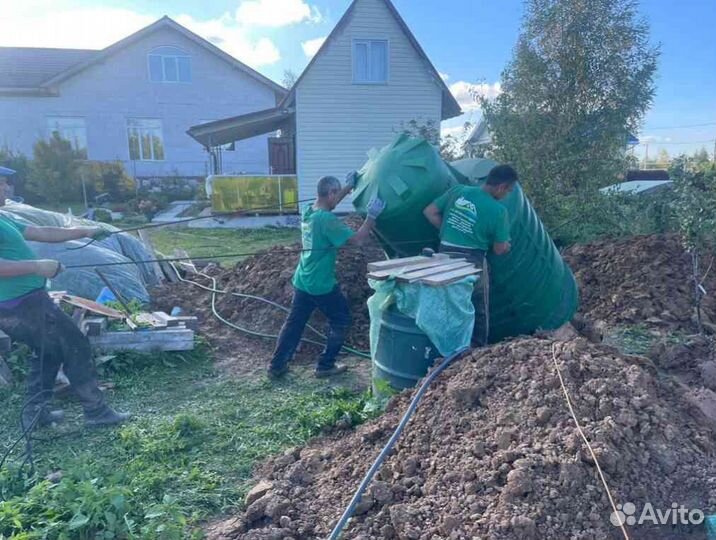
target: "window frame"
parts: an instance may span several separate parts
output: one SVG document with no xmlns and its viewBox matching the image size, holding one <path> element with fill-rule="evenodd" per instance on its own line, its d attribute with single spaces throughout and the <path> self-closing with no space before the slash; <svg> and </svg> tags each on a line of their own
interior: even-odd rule
<svg viewBox="0 0 716 540">
<path fill-rule="evenodd" d="M 163 123 L 161 118 L 137 117 L 128 118 L 126 120 L 126 130 L 128 154 L 129 161 L 154 162 L 163 162 L 167 161 L 167 155 L 165 142 L 163 132 Z M 150 145 L 151 159 L 147 159 L 143 157 L 144 153 L 142 147 L 142 137 L 145 132 L 149 132 L 150 136 L 152 130 L 158 130 L 162 149 L 163 157 L 157 160 L 155 156 L 154 146 L 150 137 Z M 130 139 L 130 130 L 136 129 L 138 133 L 138 142 L 139 158 L 136 159 L 132 158 L 132 151 Z M 142 122 L 144 121 L 153 121 L 158 123 L 158 127 L 136 126 L 131 125 L 132 122 Z"/>
<path fill-rule="evenodd" d="M 146 54 L 147 61 L 148 78 L 150 83 L 165 84 L 192 84 L 192 58 L 189 53 L 178 47 L 171 45 L 155 47 Z M 161 65 L 161 73 L 162 77 L 159 81 L 152 78 L 151 57 L 159 58 Z M 177 80 L 168 80 L 166 77 L 166 68 L 165 61 L 168 59 L 173 59 L 175 63 L 176 74 Z M 185 58 L 188 63 L 188 80 L 180 80 L 179 58 Z M 182 54 L 166 54 L 159 52 L 154 52 L 165 48 L 170 48 Z"/>
<path fill-rule="evenodd" d="M 390 40 L 387 38 L 353 38 L 351 48 L 352 84 L 357 85 L 388 85 L 390 80 L 390 61 L 391 55 Z M 367 44 L 366 69 L 368 76 L 370 76 L 371 60 L 371 50 L 373 42 L 378 42 L 385 43 L 386 57 L 386 76 L 384 81 L 360 80 L 356 80 L 356 48 L 358 44 Z"/>
<path fill-rule="evenodd" d="M 88 155 L 88 142 L 86 116 L 74 116 L 48 115 L 46 118 L 46 126 L 48 139 L 54 132 L 58 132 L 59 136 L 70 143 L 74 151 L 84 154 L 84 159 L 87 159 Z M 63 129 L 68 130 L 75 130 L 79 129 L 83 130 L 84 147 L 80 149 L 76 147 L 76 136 L 74 135 L 70 139 L 63 134 Z M 51 126 L 51 123 L 64 120 L 67 121 L 77 121 L 78 126 L 65 126 L 64 128 L 60 127 Z"/>
</svg>

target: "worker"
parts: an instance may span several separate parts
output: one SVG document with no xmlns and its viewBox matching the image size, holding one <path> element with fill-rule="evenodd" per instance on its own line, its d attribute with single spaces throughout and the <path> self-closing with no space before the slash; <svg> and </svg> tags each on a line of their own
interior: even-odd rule
<svg viewBox="0 0 716 540">
<path fill-rule="evenodd" d="M 358 176 L 354 172 L 347 175 L 344 188 L 337 178 L 330 176 L 322 177 L 317 184 L 317 198 L 313 204 L 306 207 L 301 219 L 302 251 L 293 279 L 294 293 L 290 312 L 281 330 L 268 370 L 269 377 L 276 380 L 288 373 L 288 366 L 300 341 L 304 328 L 315 309 L 319 309 L 329 320 L 329 329 L 326 346 L 319 358 L 315 370 L 315 377 L 322 378 L 346 372 L 346 365 L 336 364 L 336 358 L 342 347 L 351 323 L 349 305 L 336 280 L 335 271 L 338 248 L 346 244 L 361 245 L 368 239 L 377 218 L 385 206 L 382 200 L 376 198 L 369 203 L 365 220 L 356 233 L 331 212 L 354 188 Z"/>
<path fill-rule="evenodd" d="M 68 228 L 27 226 L 3 214 L 0 217 L 0 329 L 14 341 L 27 345 L 34 354 L 29 359 L 30 368 L 27 383 L 28 396 L 22 410 L 22 422 L 24 429 L 59 423 L 65 418 L 62 410 L 50 411 L 49 407 L 57 374 L 61 365 L 83 407 L 86 426 L 114 425 L 126 421 L 130 415 L 116 412 L 107 405 L 98 384 L 88 339 L 62 309 L 54 303 L 46 291 L 47 280 L 56 277 L 64 268 L 57 260 L 37 258 L 26 241 L 56 243 L 83 238 L 101 239 L 107 234 L 101 227 L 80 227 Z M 8 177 L 16 172 L 11 169 L 0 167 L 0 206 L 4 206 L 8 187 Z"/>
<path fill-rule="evenodd" d="M 517 172 L 510 165 L 500 165 L 491 169 L 484 184 L 480 186 L 459 185 L 451 189 L 425 208 L 424 215 L 440 232 L 440 252 L 451 256 L 464 258 L 482 270 L 472 297 L 475 308 L 475 324 L 472 342 L 477 346 L 483 346 L 487 344 L 489 333 L 489 271 L 486 260 L 486 255 L 490 250 L 497 255 L 507 254 L 511 248 L 509 216 L 506 208 L 498 202 L 509 194 L 518 180 Z"/>
</svg>

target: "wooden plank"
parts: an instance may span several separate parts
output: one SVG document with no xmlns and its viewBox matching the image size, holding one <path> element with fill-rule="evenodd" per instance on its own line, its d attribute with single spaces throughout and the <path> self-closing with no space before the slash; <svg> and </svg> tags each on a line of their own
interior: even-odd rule
<svg viewBox="0 0 716 540">
<path fill-rule="evenodd" d="M 176 283 L 180 281 L 174 268 L 169 262 L 164 260 L 166 257 L 162 254 L 160 252 L 156 252 L 157 256 L 156 257 L 162 270 L 165 277 L 171 283 Z"/>
<path fill-rule="evenodd" d="M 107 329 L 107 319 L 104 317 L 86 317 L 82 325 L 82 330 L 85 335 L 90 336 L 97 336 Z"/>
<path fill-rule="evenodd" d="M 13 385 L 14 379 L 13 375 L 11 370 L 4 359 L 0 355 L 0 387 L 9 387 Z"/>
<path fill-rule="evenodd" d="M 482 271 L 473 267 L 471 268 L 465 268 L 439 274 L 420 279 L 419 281 L 429 286 L 444 286 L 469 276 L 478 274 Z"/>
<path fill-rule="evenodd" d="M 134 315 L 134 320 L 139 324 L 144 324 L 149 325 L 154 328 L 162 329 L 167 327 L 166 321 L 155 317 L 153 313 L 148 313 L 142 312 Z"/>
<path fill-rule="evenodd" d="M 106 332 L 99 336 L 91 337 L 90 342 L 95 349 L 106 351 L 129 350 L 142 352 L 161 351 L 185 351 L 194 349 L 194 331 L 183 328 L 160 330 Z"/>
<path fill-rule="evenodd" d="M 414 272 L 410 272 L 403 274 L 397 276 L 397 281 L 405 283 L 413 283 L 427 277 L 446 272 L 449 272 L 461 269 L 475 268 L 473 264 L 463 260 L 460 261 Z"/>
<path fill-rule="evenodd" d="M 76 296 L 68 295 L 63 295 L 61 298 L 62 301 L 75 307 L 78 307 L 97 314 L 116 319 L 124 319 L 126 315 L 119 311 L 90 300 Z"/>
<path fill-rule="evenodd" d="M 383 261 L 368 263 L 367 268 L 367 272 L 375 272 L 397 267 L 406 266 L 412 264 L 416 264 L 427 261 L 430 258 L 422 256 L 413 256 L 415 257 L 410 257 L 398 259 L 391 259 Z"/>
<path fill-rule="evenodd" d="M 392 277 L 427 268 L 444 266 L 446 263 L 446 259 L 434 259 L 436 260 L 426 259 L 425 262 L 414 263 L 403 266 L 369 273 L 367 277 L 376 280 L 385 280 Z M 459 260 L 464 261 L 464 258 Z"/>
<path fill-rule="evenodd" d="M 176 317 L 173 317 L 163 312 L 152 312 L 152 316 L 158 321 L 160 321 L 167 327 L 175 327 L 179 325 L 179 322 Z"/>
<path fill-rule="evenodd" d="M 178 323 L 184 325 L 184 327 L 195 331 L 198 330 L 198 318 L 194 316 L 180 316 L 171 318 Z"/>
<path fill-rule="evenodd" d="M 190 256 L 186 250 L 176 248 L 174 251 L 174 259 L 186 259 L 177 262 L 181 267 L 191 274 L 197 274 L 198 270 L 191 259 Z"/>
</svg>

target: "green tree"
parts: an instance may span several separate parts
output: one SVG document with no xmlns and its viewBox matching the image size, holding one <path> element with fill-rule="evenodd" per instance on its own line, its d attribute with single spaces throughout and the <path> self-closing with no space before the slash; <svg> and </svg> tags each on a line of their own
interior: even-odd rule
<svg viewBox="0 0 716 540">
<path fill-rule="evenodd" d="M 637 3 L 633 0 L 527 0 L 525 17 L 513 57 L 502 75 L 502 93 L 494 100 L 480 99 L 492 136 L 494 158 L 516 166 L 526 191 L 549 227 L 595 210 L 592 206 L 600 204 L 598 188 L 618 181 L 626 166 L 626 139 L 629 132 L 635 132 L 654 95 L 654 76 L 657 66 L 658 48 L 649 45 L 647 24 L 637 17 Z"/>
<path fill-rule="evenodd" d="M 93 162 L 84 165 L 80 173 L 84 175 L 88 193 L 88 197 L 92 198 L 97 195 L 104 193 L 108 194 L 110 200 L 115 202 L 126 201 L 136 193 L 136 188 L 134 180 L 128 176 L 121 162 Z"/>
<path fill-rule="evenodd" d="M 67 202 L 82 200 L 82 192 L 79 171 L 81 155 L 73 149 L 69 141 L 62 139 L 56 132 L 47 140 L 40 140 L 34 145 L 33 156 L 27 181 L 27 188 L 38 196 L 42 201 Z"/>
<path fill-rule="evenodd" d="M 290 69 L 285 69 L 283 75 L 282 84 L 286 89 L 290 90 L 294 85 L 298 79 L 298 77 L 295 72 Z"/>
</svg>

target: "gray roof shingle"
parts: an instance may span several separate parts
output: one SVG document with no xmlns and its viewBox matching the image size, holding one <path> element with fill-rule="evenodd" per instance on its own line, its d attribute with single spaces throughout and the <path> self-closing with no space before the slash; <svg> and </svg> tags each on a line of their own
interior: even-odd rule
<svg viewBox="0 0 716 540">
<path fill-rule="evenodd" d="M 37 88 L 44 82 L 75 65 L 88 59 L 99 52 L 95 50 L 79 49 L 36 48 L 22 47 L 0 47 L 0 87 L 11 88 Z"/>
</svg>

